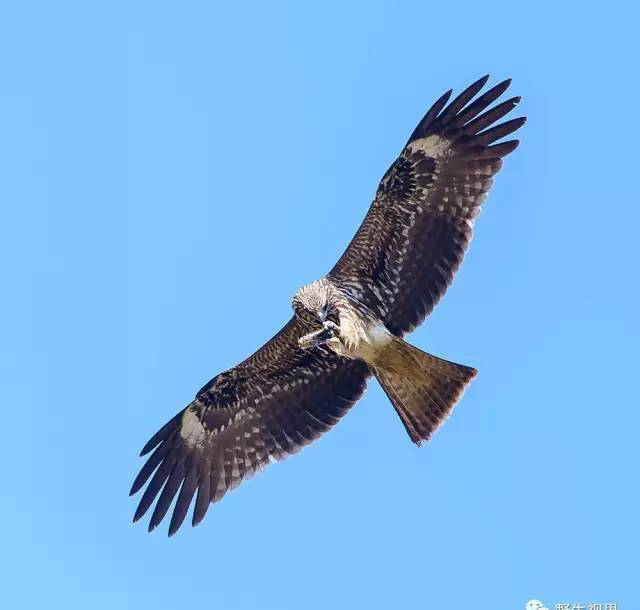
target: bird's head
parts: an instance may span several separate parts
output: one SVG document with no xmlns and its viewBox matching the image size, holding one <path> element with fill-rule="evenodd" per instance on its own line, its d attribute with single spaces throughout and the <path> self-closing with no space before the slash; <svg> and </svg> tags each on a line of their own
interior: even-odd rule
<svg viewBox="0 0 640 610">
<path fill-rule="evenodd" d="M 318 280 L 300 288 L 294 295 L 292 302 L 292 307 L 296 316 L 300 321 L 317 328 L 321 326 L 328 319 L 330 315 L 334 313 L 332 305 L 331 292 L 329 287 L 323 280 Z"/>
<path fill-rule="evenodd" d="M 299 345 L 306 349 L 325 343 L 335 335 L 331 328 L 337 321 L 337 311 L 334 306 L 330 287 L 322 280 L 318 280 L 299 289 L 295 294 L 292 301 L 292 307 L 297 319 L 312 332 L 299 338 Z"/>
</svg>

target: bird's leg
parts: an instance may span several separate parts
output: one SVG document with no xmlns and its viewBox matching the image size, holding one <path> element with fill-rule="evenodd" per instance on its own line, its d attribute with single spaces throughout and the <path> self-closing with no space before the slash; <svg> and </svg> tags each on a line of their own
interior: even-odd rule
<svg viewBox="0 0 640 610">
<path fill-rule="evenodd" d="M 324 328 L 332 332 L 332 336 L 326 341 L 325 345 L 330 348 L 334 352 L 343 356 L 350 357 L 349 352 L 349 348 L 344 344 L 341 327 L 337 324 L 330 320 L 326 320 L 323 324 Z"/>
</svg>

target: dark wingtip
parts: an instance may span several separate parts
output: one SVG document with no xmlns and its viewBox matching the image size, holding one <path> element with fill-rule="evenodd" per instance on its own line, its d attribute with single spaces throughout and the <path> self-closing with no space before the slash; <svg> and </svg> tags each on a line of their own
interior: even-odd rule
<svg viewBox="0 0 640 610">
<path fill-rule="evenodd" d="M 143 468 L 137 476 L 132 485 L 129 492 L 129 496 L 133 496 L 143 487 L 147 480 L 149 475 L 145 473 Z"/>
<path fill-rule="evenodd" d="M 508 89 L 512 82 L 512 78 L 507 78 L 499 83 L 493 87 L 490 91 L 494 91 L 497 93 L 496 98 L 500 96 Z"/>
<path fill-rule="evenodd" d="M 183 410 L 171 419 L 151 437 L 141 450 L 140 455 L 142 457 L 148 453 L 158 445 L 161 441 L 165 439 L 174 431 L 179 427 L 180 420 L 185 410 Z"/>
<path fill-rule="evenodd" d="M 511 133 L 512 133 L 516 131 L 522 127 L 527 121 L 527 117 L 522 116 L 524 117 L 519 117 L 515 118 L 508 122 L 512 125 L 512 128 Z"/>
<path fill-rule="evenodd" d="M 440 113 L 451 97 L 453 93 L 453 89 L 451 88 L 442 94 L 436 101 L 432 106 L 430 110 L 437 108 L 439 108 L 436 115 Z"/>
<path fill-rule="evenodd" d="M 158 445 L 161 440 L 160 438 L 156 438 L 160 435 L 158 433 L 152 437 L 145 445 L 140 452 L 139 455 L 141 458 L 147 454 Z"/>
<path fill-rule="evenodd" d="M 192 517 L 192 527 L 197 527 L 203 520 L 206 515 L 209 504 L 207 504 L 206 509 L 194 510 Z"/>
<path fill-rule="evenodd" d="M 192 522 L 191 520 L 192 527 L 198 526 L 202 521 L 206 515 L 210 505 L 210 499 L 208 489 L 206 486 L 206 491 L 201 491 L 199 490 L 192 516 Z"/>
<path fill-rule="evenodd" d="M 145 510 L 141 510 L 141 506 L 139 505 L 133 517 L 132 522 L 135 523 L 141 519 L 144 515 L 146 511 L 146 508 Z"/>
<path fill-rule="evenodd" d="M 515 139 L 488 146 L 487 150 L 494 154 L 498 155 L 500 157 L 504 157 L 510 154 L 516 150 L 520 144 L 520 140 Z"/>
</svg>

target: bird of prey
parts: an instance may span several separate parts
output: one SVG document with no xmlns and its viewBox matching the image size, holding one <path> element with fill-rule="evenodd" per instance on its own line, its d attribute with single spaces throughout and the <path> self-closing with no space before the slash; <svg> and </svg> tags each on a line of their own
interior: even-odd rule
<svg viewBox="0 0 640 610">
<path fill-rule="evenodd" d="M 271 340 L 240 364 L 215 376 L 197 393 L 194 400 L 166 424 L 145 445 L 140 455 L 152 452 L 134 482 L 131 495 L 146 487 L 133 518 L 139 520 L 157 499 L 148 527 L 150 532 L 161 522 L 177 494 L 169 529 L 170 536 L 181 526 L 195 495 L 192 524 L 197 525 L 214 502 L 264 466 L 296 452 L 335 425 L 363 394 L 368 378 L 373 375 L 381 385 L 414 444 L 426 441 L 447 417 L 477 370 L 426 353 L 404 341 L 402 336 L 416 328 L 433 309 L 451 283 L 470 242 L 475 219 L 502 164 L 502 158 L 516 149 L 518 140 L 502 141 L 525 123 L 525 117 L 497 123 L 521 101 L 518 96 L 493 104 L 509 88 L 509 79 L 479 95 L 489 78 L 485 75 L 450 102 L 451 89 L 439 98 L 418 124 L 401 153 L 382 178 L 367 215 L 343 255 L 326 276 L 299 289 L 292 298 L 293 316 Z"/>
</svg>

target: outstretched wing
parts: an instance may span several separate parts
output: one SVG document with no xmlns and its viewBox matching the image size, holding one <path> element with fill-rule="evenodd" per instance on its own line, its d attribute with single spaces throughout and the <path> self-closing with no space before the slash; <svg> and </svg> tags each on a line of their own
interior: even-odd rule
<svg viewBox="0 0 640 610">
<path fill-rule="evenodd" d="M 488 108 L 509 86 L 510 80 L 504 81 L 471 102 L 488 81 L 488 75 L 474 83 L 447 105 L 451 91 L 444 94 L 431 108 L 413 132 L 405 148 L 383 177 L 368 213 L 352 241 L 329 275 L 377 313 L 393 333 L 400 336 L 416 327 L 432 310 L 450 284 L 472 237 L 473 223 L 502 163 L 502 158 L 517 148 L 518 140 L 494 143 L 517 130 L 526 120 L 519 118 L 494 125 L 517 105 L 521 98 L 515 97 Z"/>
<path fill-rule="evenodd" d="M 333 426 L 362 395 L 369 375 L 368 367 L 363 362 L 343 359 L 322 347 L 302 351 L 297 344 L 298 338 L 311 330 L 293 317 L 279 333 L 247 360 L 214 378 L 198 392 L 194 401 L 172 419 L 148 441 L 141 455 L 154 450 L 133 484 L 131 494 L 137 493 L 149 480 L 134 517 L 134 522 L 143 516 L 159 494 L 149 525 L 149 531 L 155 528 L 165 516 L 174 498 L 178 494 L 169 529 L 170 536 L 180 527 L 197 492 L 192 522 L 194 526 L 203 519 L 210 503 L 220 500 L 228 491 L 272 461 L 280 460 L 298 451 Z"/>
</svg>

